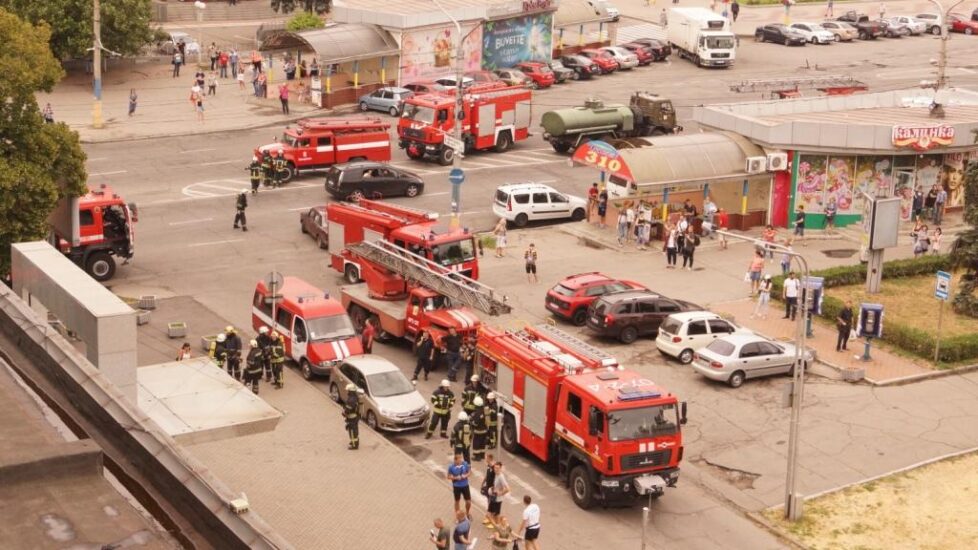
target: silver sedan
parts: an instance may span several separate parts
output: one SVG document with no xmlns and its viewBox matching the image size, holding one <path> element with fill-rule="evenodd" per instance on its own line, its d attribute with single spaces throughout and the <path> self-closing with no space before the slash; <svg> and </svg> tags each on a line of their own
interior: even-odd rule
<svg viewBox="0 0 978 550">
<path fill-rule="evenodd" d="M 398 432 L 421 428 L 430 416 L 430 408 L 426 401 L 399 369 L 396 365 L 385 359 L 374 355 L 360 355 L 347 358 L 331 375 L 329 394 L 335 401 L 342 403 L 347 397 L 346 385 L 351 384 L 364 391 L 361 401 L 363 405 L 362 417 L 368 426 L 375 430 Z"/>
<path fill-rule="evenodd" d="M 766 376 L 793 373 L 796 347 L 790 343 L 771 340 L 763 336 L 755 334 L 733 334 L 718 339 L 696 352 L 692 366 L 699 373 L 712 380 L 724 382 L 735 388 L 740 387 L 746 379 Z M 806 366 L 815 360 L 814 351 L 807 349 L 803 357 Z"/>
</svg>

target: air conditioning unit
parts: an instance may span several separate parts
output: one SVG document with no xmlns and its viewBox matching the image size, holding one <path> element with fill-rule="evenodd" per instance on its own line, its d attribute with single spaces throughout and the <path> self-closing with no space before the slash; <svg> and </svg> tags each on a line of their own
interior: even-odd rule
<svg viewBox="0 0 978 550">
<path fill-rule="evenodd" d="M 745 171 L 749 174 L 755 174 L 764 172 L 767 164 L 767 158 L 762 156 L 758 156 L 756 157 L 747 157 Z"/>
<path fill-rule="evenodd" d="M 788 158 L 787 153 L 783 152 L 777 152 L 767 154 L 767 171 L 783 171 L 788 169 Z"/>
</svg>

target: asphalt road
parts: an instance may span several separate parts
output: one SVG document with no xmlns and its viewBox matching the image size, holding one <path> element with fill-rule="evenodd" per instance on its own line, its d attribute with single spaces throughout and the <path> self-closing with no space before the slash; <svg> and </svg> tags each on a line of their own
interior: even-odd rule
<svg viewBox="0 0 978 550">
<path fill-rule="evenodd" d="M 127 199 L 141 205 L 134 264 L 122 267 L 110 286 L 119 294 L 191 295 L 239 326 L 248 324 L 253 283 L 273 268 L 335 291 L 339 276 L 328 271 L 326 255 L 299 231 L 298 212 L 326 201 L 321 176 L 304 177 L 280 190 L 264 191 L 250 201 L 248 234 L 231 229 L 236 191 L 247 186 L 246 166 L 254 146 L 266 142 L 281 129 L 271 129 L 85 146 L 92 183 L 107 182 Z M 757 99 L 759 94 L 739 95 L 728 91 L 729 85 L 744 80 L 847 72 L 868 83 L 873 91 L 911 86 L 933 73 L 929 63 L 937 44 L 930 37 L 798 48 L 743 42 L 737 67 L 729 71 L 703 70 L 679 60 L 585 82 L 572 83 L 535 94 L 535 117 L 551 108 L 580 104 L 587 96 L 599 96 L 608 101 L 626 101 L 632 90 L 649 90 L 674 98 L 687 131 L 697 131 L 688 119 L 692 106 L 710 102 Z M 777 381 L 763 381 L 737 392 L 700 382 L 661 359 L 650 341 L 628 347 L 600 343 L 689 400 L 698 413 L 687 429 L 689 471 L 714 471 L 701 460 L 765 439 L 773 450 L 783 443 L 785 413 L 779 409 L 780 389 Z M 686 479 L 653 506 L 653 542 L 672 548 L 773 548 L 781 545 L 730 507 L 712 490 Z M 552 152 L 538 135 L 504 154 L 478 153 L 464 159 L 467 175 L 462 198 L 463 224 L 481 230 L 493 224 L 489 197 L 496 186 L 504 182 L 543 181 L 563 191 L 581 195 L 596 173 L 584 168 L 570 168 L 565 158 Z M 526 492 L 539 498 L 545 510 L 545 529 L 577 538 L 582 548 L 636 548 L 641 518 L 639 508 L 579 511 L 559 483 L 528 457 L 505 457 L 516 497 Z M 569 272 L 621 262 L 616 255 L 569 247 L 551 252 L 550 269 L 539 288 L 524 284 L 515 259 L 484 269 L 484 281 L 516 295 L 517 319 L 542 319 L 542 289 Z M 394 163 L 417 170 L 427 179 L 426 193 L 415 200 L 397 200 L 445 214 L 449 212 L 448 168 L 408 160 L 401 150 L 394 150 Z M 823 392 L 812 390 L 811 407 L 826 425 L 867 395 L 827 385 Z M 708 280 L 655 279 L 656 287 L 678 297 L 707 301 L 701 294 L 721 295 L 732 281 L 718 276 Z M 447 445 L 416 433 L 393 438 L 407 453 L 429 468 L 440 469 L 447 458 Z M 777 501 L 777 452 L 756 456 L 752 451 L 739 459 L 764 472 L 762 490 L 752 495 L 757 506 Z M 953 84 L 975 83 L 975 70 L 955 62 L 974 59 L 978 38 L 955 37 L 951 42 Z M 404 347 L 378 346 L 380 352 L 409 372 L 414 362 Z M 514 244 L 530 238 L 564 244 L 549 231 L 515 232 Z M 653 278 L 647 265 L 618 265 L 621 276 Z M 728 469 L 713 472 L 740 489 L 741 479 L 727 476 L 743 463 L 730 459 Z M 721 272 L 726 264 L 704 257 L 706 267 Z M 418 388 L 428 395 L 440 375 Z M 513 518 L 520 507 L 511 501 L 504 508 Z M 326 392 L 324 381 L 315 384 Z"/>
</svg>

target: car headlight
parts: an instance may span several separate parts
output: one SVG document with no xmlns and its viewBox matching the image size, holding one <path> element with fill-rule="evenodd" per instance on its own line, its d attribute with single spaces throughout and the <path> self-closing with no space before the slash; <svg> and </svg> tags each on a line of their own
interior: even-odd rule
<svg viewBox="0 0 978 550">
<path fill-rule="evenodd" d="M 602 480 L 599 484 L 603 487 L 616 488 L 620 486 L 620 482 L 617 480 Z"/>
<path fill-rule="evenodd" d="M 429 412 L 431 408 L 430 406 L 431 405 L 425 404 L 423 408 L 423 410 L 425 413 Z"/>
<path fill-rule="evenodd" d="M 390 417 L 394 416 L 394 412 L 384 409 L 380 408 L 382 409 L 378 409 L 381 416 Z"/>
<path fill-rule="evenodd" d="M 326 360 L 328 361 L 323 361 L 318 364 L 322 368 L 331 368 L 338 362 L 335 360 Z"/>
</svg>

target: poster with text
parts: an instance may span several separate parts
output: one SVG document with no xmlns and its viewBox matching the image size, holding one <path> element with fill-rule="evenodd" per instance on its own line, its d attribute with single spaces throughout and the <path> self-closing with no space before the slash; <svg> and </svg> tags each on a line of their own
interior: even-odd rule
<svg viewBox="0 0 978 550">
<path fill-rule="evenodd" d="M 510 67 L 520 62 L 538 60 L 549 60 L 552 55 L 552 36 L 553 14 L 537 14 L 496 21 L 486 22 L 483 27 L 482 42 L 482 69 L 491 70 Z"/>
<path fill-rule="evenodd" d="M 400 79 L 404 84 L 422 80 L 426 80 L 448 75 L 455 75 L 455 52 L 456 39 L 454 26 L 438 29 L 429 29 L 402 33 Z M 482 28 L 462 27 L 463 36 L 472 30 L 463 43 L 464 71 L 479 71 L 481 58 Z"/>
<path fill-rule="evenodd" d="M 891 157 L 885 156 L 858 156 L 856 162 L 854 185 L 854 201 L 852 213 L 862 213 L 863 199 L 861 191 L 873 197 L 877 196 L 882 191 L 888 193 L 892 183 L 892 164 Z"/>
<path fill-rule="evenodd" d="M 855 158 L 851 156 L 842 156 L 838 157 L 830 157 L 828 162 L 827 179 L 827 186 L 825 200 L 826 205 L 834 202 L 838 214 L 846 214 L 857 213 L 853 211 L 854 203 L 853 193 L 854 189 L 855 165 Z"/>
<path fill-rule="evenodd" d="M 827 157 L 820 155 L 800 155 L 799 162 L 795 202 L 795 210 L 802 205 L 807 213 L 822 213 L 824 209 L 824 199 L 827 177 Z"/>
</svg>

